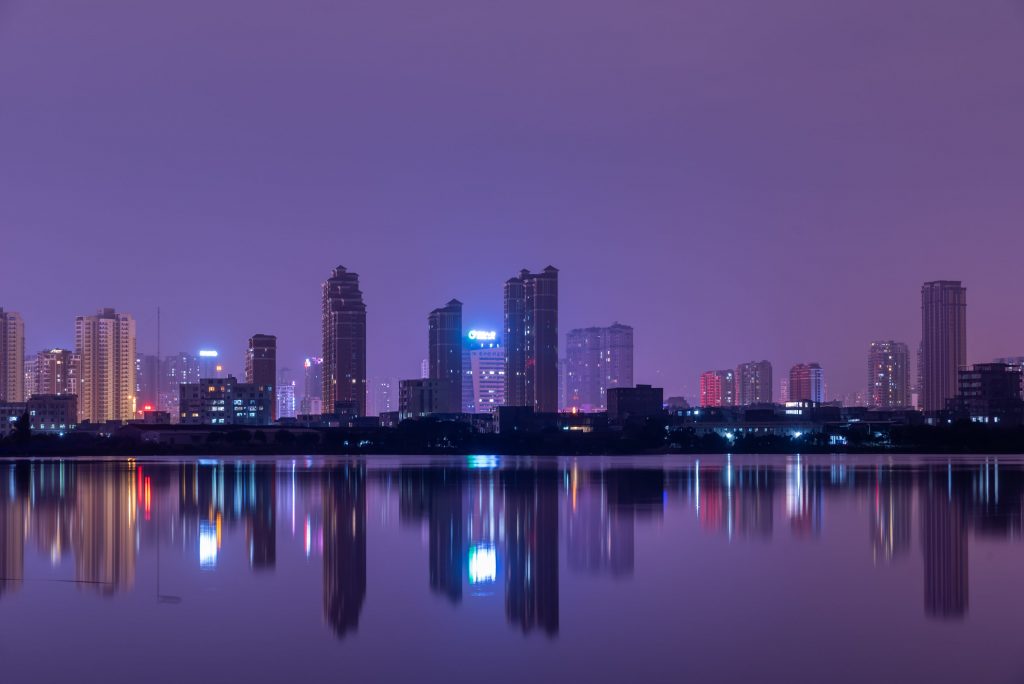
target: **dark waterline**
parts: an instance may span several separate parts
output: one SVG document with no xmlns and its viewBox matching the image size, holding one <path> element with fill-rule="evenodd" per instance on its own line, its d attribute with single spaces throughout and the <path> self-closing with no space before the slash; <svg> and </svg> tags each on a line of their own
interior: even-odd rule
<svg viewBox="0 0 1024 684">
<path fill-rule="evenodd" d="M 559 681 L 1000 682 L 1024 678 L 1019 636 L 1023 623 L 1024 457 L 829 457 L 769 456 L 517 458 L 477 458 L 0 460 L 0 682 L 131 681 L 456 681 L 519 682 Z"/>
</svg>

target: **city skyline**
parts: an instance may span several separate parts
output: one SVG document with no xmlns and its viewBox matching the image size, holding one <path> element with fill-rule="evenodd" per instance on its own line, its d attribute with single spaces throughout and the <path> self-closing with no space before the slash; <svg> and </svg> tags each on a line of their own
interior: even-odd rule
<svg viewBox="0 0 1024 684">
<path fill-rule="evenodd" d="M 208 14 L 196 0 L 184 0 L 143 20 L 122 1 L 106 2 L 88 17 L 44 3 L 8 2 L 0 26 L 0 86 L 7 95 L 0 117 L 0 227 L 8 254 L 34 255 L 41 235 L 63 246 L 44 259 L 11 259 L 0 273 L 0 305 L 25 317 L 28 350 L 73 346 L 73 317 L 107 305 L 137 318 L 140 351 L 155 353 L 156 307 L 162 307 L 164 351 L 217 348 L 237 376 L 245 340 L 256 329 L 279 335 L 281 361 L 292 366 L 320 349 L 316 292 L 324 273 L 340 262 L 360 273 L 370 309 L 368 375 L 415 378 L 423 352 L 409 344 L 425 313 L 454 296 L 463 302 L 468 327 L 501 329 L 501 284 L 520 267 L 556 263 L 562 271 L 559 326 L 564 331 L 625 319 L 636 329 L 636 378 L 693 398 L 700 371 L 768 358 L 779 374 L 803 359 L 817 359 L 829 373 L 830 392 L 839 396 L 864 389 L 863 349 L 874 339 L 918 341 L 918 286 L 927 280 L 959 279 L 972 290 L 968 363 L 1024 354 L 1024 321 L 1012 316 L 1024 233 L 1024 175 L 1022 14 L 1012 2 L 975 12 L 966 2 L 911 0 L 915 10 L 897 14 L 882 0 L 810 10 L 799 0 L 719 6 L 715 2 L 632 8 L 627 22 L 607 3 L 560 2 L 556 13 L 526 1 L 493 20 L 462 4 L 430 31 L 410 14 L 363 5 L 345 10 L 300 0 L 301 11 L 272 2 L 224 0 L 225 16 L 246 16 L 244 22 L 190 20 Z M 275 279 L 264 295 L 225 303 L 209 297 L 208 272 L 237 283 L 253 277 L 248 262 L 273 259 Z M 722 258 L 731 260 L 732 277 L 718 278 Z M 364 70 L 362 54 L 388 55 Z M 115 260 L 145 268 L 102 269 Z M 44 60 L 37 52 L 62 37 Z M 656 292 L 667 300 L 638 306 Z M 486 244 L 487 258 L 470 258 Z"/>
</svg>

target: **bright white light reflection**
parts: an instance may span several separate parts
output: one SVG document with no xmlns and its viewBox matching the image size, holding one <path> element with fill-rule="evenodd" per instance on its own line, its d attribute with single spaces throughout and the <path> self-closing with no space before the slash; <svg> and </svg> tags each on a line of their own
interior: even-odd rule
<svg viewBox="0 0 1024 684">
<path fill-rule="evenodd" d="M 484 545 L 477 545 L 470 548 L 469 555 L 469 580 L 471 584 L 490 583 L 496 581 L 496 553 L 493 545 L 488 544 Z"/>
<path fill-rule="evenodd" d="M 200 566 L 203 568 L 212 568 L 216 567 L 217 559 L 217 545 L 216 526 L 211 522 L 201 521 L 199 527 L 199 554 Z"/>
</svg>

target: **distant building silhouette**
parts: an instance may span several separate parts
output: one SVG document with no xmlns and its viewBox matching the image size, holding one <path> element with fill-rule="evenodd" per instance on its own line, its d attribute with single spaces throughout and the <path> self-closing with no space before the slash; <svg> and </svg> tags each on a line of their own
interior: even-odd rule
<svg viewBox="0 0 1024 684">
<path fill-rule="evenodd" d="M 607 409 L 607 390 L 614 387 L 632 387 L 634 383 L 633 373 L 634 363 L 633 328 L 627 325 L 615 323 L 611 326 L 582 328 L 571 330 L 567 336 L 566 354 L 567 408 L 583 411 L 601 411 Z"/>
<path fill-rule="evenodd" d="M 505 371 L 506 393 L 506 405 L 532 407 L 538 412 L 553 413 L 558 411 L 558 270 L 550 266 L 536 274 L 523 270 L 519 276 L 506 281 L 504 292 L 504 307 L 506 354 Z"/>
<path fill-rule="evenodd" d="M 323 357 L 313 356 L 305 358 L 304 365 L 304 376 L 303 393 L 298 412 L 304 415 L 313 415 L 322 413 L 323 399 Z"/>
<path fill-rule="evenodd" d="M 336 402 L 345 402 L 354 407 L 359 416 L 366 415 L 366 309 L 357 274 L 349 272 L 340 265 L 332 272 L 332 276 L 323 284 L 322 314 L 323 354 L 323 384 L 322 403 L 324 411 L 333 412 Z"/>
<path fill-rule="evenodd" d="M 927 412 L 944 410 L 948 401 L 957 394 L 957 371 L 966 364 L 966 288 L 962 286 L 960 281 L 934 281 L 925 283 L 922 287 L 921 389 L 921 409 Z"/>
</svg>

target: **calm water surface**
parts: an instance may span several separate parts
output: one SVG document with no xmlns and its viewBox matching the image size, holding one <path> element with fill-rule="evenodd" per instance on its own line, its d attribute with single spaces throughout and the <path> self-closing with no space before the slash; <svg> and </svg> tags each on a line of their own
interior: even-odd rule
<svg viewBox="0 0 1024 684">
<path fill-rule="evenodd" d="M 196 460 L 0 461 L 0 681 L 443 682 L 678 682 L 1024 682 L 1024 460 L 1018 458 L 714 457 L 693 458 L 537 458 Z"/>
</svg>

